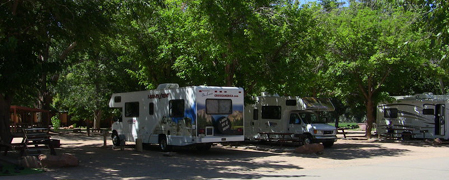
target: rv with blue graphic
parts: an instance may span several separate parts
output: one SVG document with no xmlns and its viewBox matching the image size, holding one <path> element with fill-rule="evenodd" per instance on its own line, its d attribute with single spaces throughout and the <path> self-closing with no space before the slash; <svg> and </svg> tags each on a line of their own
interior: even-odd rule
<svg viewBox="0 0 449 180">
<path fill-rule="evenodd" d="M 196 145 L 198 149 L 203 150 L 209 149 L 213 143 L 235 142 L 244 141 L 243 127 L 244 99 L 244 92 L 243 88 L 233 87 L 197 86 L 181 87 L 177 84 L 160 84 L 157 89 L 144 91 L 119 93 L 112 94 L 109 104 L 109 108 L 118 108 L 121 112 L 121 117 L 116 120 L 112 126 L 112 136 L 113 144 L 117 146 L 123 141 L 134 142 L 139 138 L 143 143 L 154 144 L 158 144 L 163 151 L 168 151 L 173 146 L 179 146 Z"/>
</svg>

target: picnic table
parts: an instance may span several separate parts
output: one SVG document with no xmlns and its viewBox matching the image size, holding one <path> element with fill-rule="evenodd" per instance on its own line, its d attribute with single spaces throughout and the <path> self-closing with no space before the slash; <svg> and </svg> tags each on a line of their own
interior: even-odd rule
<svg viewBox="0 0 449 180">
<path fill-rule="evenodd" d="M 49 150 L 52 155 L 56 155 L 56 153 L 54 149 L 55 148 L 54 144 L 50 138 L 51 137 L 49 133 L 49 128 L 27 128 L 23 129 L 23 134 L 21 134 L 22 141 L 19 143 L 11 143 L 7 144 L 2 142 L 1 146 L 5 148 L 4 153 L 5 157 L 6 156 L 8 151 L 11 150 L 19 150 L 21 156 L 26 155 L 38 155 L 42 153 L 42 151 Z M 12 138 L 21 137 L 16 134 L 17 135 Z"/>
<path fill-rule="evenodd" d="M 385 134 L 386 138 L 392 138 L 390 139 L 398 138 L 407 139 L 411 139 L 413 135 L 413 129 L 407 128 L 399 128 L 387 127 L 387 132 Z"/>
<path fill-rule="evenodd" d="M 24 153 L 28 155 L 37 155 L 41 153 L 41 151 L 48 150 L 50 150 L 51 155 L 56 155 L 56 152 L 55 152 L 53 143 L 51 141 L 49 132 L 49 128 L 29 128 L 23 130 L 24 134 L 24 136 L 22 142 L 24 149 L 22 153 L 23 154 Z"/>
<path fill-rule="evenodd" d="M 269 142 L 279 142 L 281 145 L 285 142 L 293 142 L 291 143 L 298 142 L 303 142 L 303 140 L 304 136 L 299 134 L 289 133 L 268 132 L 259 132 L 260 135 L 263 136 L 265 135 L 266 137 L 265 141 L 266 140 Z"/>
</svg>

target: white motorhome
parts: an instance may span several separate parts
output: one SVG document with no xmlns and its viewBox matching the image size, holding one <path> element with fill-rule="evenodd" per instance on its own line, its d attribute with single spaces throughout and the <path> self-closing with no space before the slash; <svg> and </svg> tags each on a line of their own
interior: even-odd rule
<svg viewBox="0 0 449 180">
<path fill-rule="evenodd" d="M 257 140 L 266 140 L 267 136 L 282 136 L 282 138 L 291 138 L 302 137 L 305 144 L 317 142 L 317 143 L 322 142 L 325 147 L 331 147 L 337 139 L 336 134 L 336 128 L 332 126 L 327 125 L 324 118 L 320 118 L 317 112 L 324 111 L 333 111 L 335 108 L 329 99 L 321 99 L 310 97 L 300 98 L 302 97 L 287 96 L 281 97 L 277 96 L 263 95 L 264 96 L 253 97 L 254 104 L 249 104 L 245 106 L 245 139 L 250 141 Z"/>
<path fill-rule="evenodd" d="M 196 145 L 198 149 L 207 150 L 214 143 L 244 141 L 243 128 L 244 91 L 242 88 L 232 87 L 193 86 L 187 87 L 181 87 L 177 84 L 161 84 L 157 89 L 144 91 L 119 93 L 113 94 L 109 103 L 109 108 L 117 108 L 121 110 L 121 116 L 112 126 L 112 137 L 114 145 L 120 145 L 121 140 L 133 142 L 137 139 L 141 139 L 142 143 L 159 144 L 160 148 L 164 151 L 170 150 L 171 146 L 179 146 Z"/>
<path fill-rule="evenodd" d="M 386 135 L 419 138 L 436 138 L 449 139 L 449 125 L 448 125 L 449 112 L 446 107 L 449 107 L 449 95 L 434 95 L 430 93 L 404 96 L 393 96 L 394 100 L 393 102 L 388 102 L 380 103 L 377 107 L 377 131 L 378 135 Z"/>
</svg>

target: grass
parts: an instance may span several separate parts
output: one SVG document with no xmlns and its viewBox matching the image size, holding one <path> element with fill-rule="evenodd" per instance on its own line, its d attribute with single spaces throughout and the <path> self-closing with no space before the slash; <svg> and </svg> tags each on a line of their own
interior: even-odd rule
<svg viewBox="0 0 449 180">
<path fill-rule="evenodd" d="M 342 128 L 357 129 L 359 129 L 358 123 L 339 123 L 339 127 Z M 335 126 L 335 123 L 328 123 L 329 125 L 334 126 Z"/>
<path fill-rule="evenodd" d="M 30 168 L 23 167 L 9 163 L 4 162 L 0 162 L 0 176 L 13 176 L 24 175 L 35 174 L 44 172 L 44 169 Z"/>
</svg>

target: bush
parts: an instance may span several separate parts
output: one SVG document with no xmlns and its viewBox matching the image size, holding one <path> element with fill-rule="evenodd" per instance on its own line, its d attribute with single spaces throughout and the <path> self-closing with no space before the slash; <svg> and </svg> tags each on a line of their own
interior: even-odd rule
<svg viewBox="0 0 449 180">
<path fill-rule="evenodd" d="M 54 131 L 57 131 L 55 132 L 59 131 L 60 125 L 60 121 L 58 117 L 57 116 L 53 116 L 51 119 L 52 124 Z"/>
</svg>

